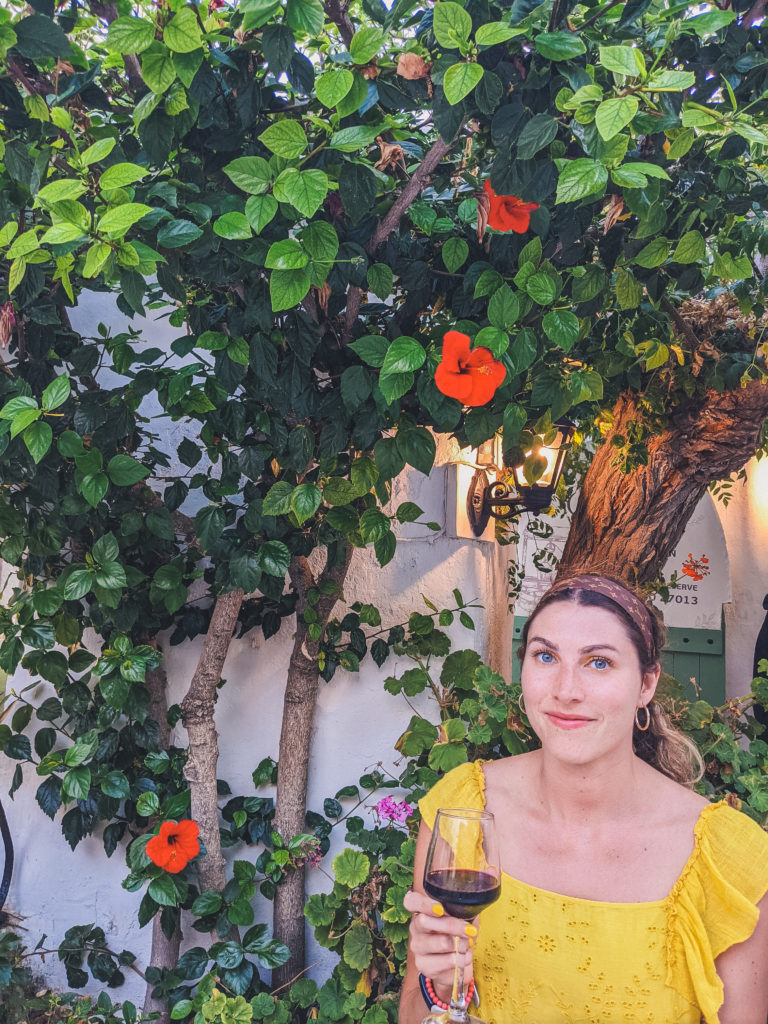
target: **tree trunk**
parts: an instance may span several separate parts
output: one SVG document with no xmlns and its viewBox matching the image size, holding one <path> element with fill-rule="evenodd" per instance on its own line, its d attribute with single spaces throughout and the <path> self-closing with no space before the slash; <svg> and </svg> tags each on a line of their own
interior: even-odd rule
<svg viewBox="0 0 768 1024">
<path fill-rule="evenodd" d="M 148 673 L 146 681 L 150 699 L 149 704 L 149 715 L 157 722 L 160 732 L 160 749 L 167 750 L 170 746 L 170 729 L 167 719 L 167 678 L 165 670 L 162 665 Z M 161 914 L 157 913 L 153 919 L 152 926 L 152 942 L 150 958 L 150 966 L 163 970 L 170 970 L 176 967 L 179 957 L 180 942 L 182 937 L 181 929 L 177 926 L 169 939 L 161 927 Z M 170 1024 L 170 1016 L 166 1000 L 152 996 L 153 984 L 148 982 L 143 1009 L 144 1017 L 157 1012 L 156 1024 Z"/>
<path fill-rule="evenodd" d="M 768 414 L 768 385 L 756 381 L 746 387 L 723 392 L 708 391 L 704 398 L 681 405 L 673 413 L 663 433 L 648 440 L 648 463 L 625 475 L 613 462 L 617 450 L 611 445 L 612 437 L 626 436 L 629 423 L 642 418 L 635 392 L 625 392 L 613 407 L 614 423 L 586 473 L 557 575 L 587 570 L 605 571 L 642 586 L 652 581 L 679 541 L 691 515 L 711 482 L 722 479 L 744 466 L 755 453 L 763 421 Z"/>
<path fill-rule="evenodd" d="M 226 883 L 225 866 L 220 843 L 217 784 L 218 743 L 214 719 L 215 695 L 243 599 L 243 591 L 238 589 L 217 597 L 208 631 L 192 681 L 181 706 L 183 721 L 189 736 L 189 751 L 184 773 L 191 789 L 191 816 L 198 824 L 206 853 L 200 860 L 198 869 L 201 892 L 209 889 L 222 890 Z"/>
<path fill-rule="evenodd" d="M 312 726 L 319 680 L 318 660 L 319 644 L 311 639 L 303 617 L 309 591 L 330 580 L 338 587 L 333 594 L 322 596 L 315 607 L 320 625 L 324 628 L 339 597 L 351 561 L 352 547 L 346 544 L 339 561 L 324 568 L 317 578 L 313 577 L 306 557 L 293 557 L 289 572 L 297 595 L 297 625 L 285 692 L 279 755 L 274 827 L 286 840 L 306 830 L 305 818 Z M 273 972 L 273 987 L 283 986 L 304 969 L 305 963 L 305 871 L 302 867 L 288 872 L 277 888 L 274 903 L 274 937 L 289 947 L 292 957 Z"/>
</svg>

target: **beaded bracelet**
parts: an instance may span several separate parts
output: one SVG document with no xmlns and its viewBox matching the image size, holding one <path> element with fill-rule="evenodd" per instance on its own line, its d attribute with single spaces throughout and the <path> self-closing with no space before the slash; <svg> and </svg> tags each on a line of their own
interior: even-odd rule
<svg viewBox="0 0 768 1024">
<path fill-rule="evenodd" d="M 447 1010 L 450 1008 L 448 1003 L 441 1001 L 436 994 L 431 979 L 419 973 L 419 981 L 422 995 L 429 1009 L 432 1010 L 436 1009 Z M 468 1005 L 473 1000 L 475 993 L 475 989 L 474 978 L 468 984 L 466 992 L 466 1001 Z"/>
</svg>

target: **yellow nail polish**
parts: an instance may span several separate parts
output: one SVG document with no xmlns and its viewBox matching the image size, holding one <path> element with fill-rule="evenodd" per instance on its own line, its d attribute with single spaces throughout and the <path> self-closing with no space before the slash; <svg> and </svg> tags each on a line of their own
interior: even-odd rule
<svg viewBox="0 0 768 1024">
<path fill-rule="evenodd" d="M 470 924 L 465 924 L 465 934 L 470 937 L 475 937 L 478 933 L 478 929 L 474 925 Z"/>
<path fill-rule="evenodd" d="M 474 945 L 474 939 L 470 937 L 468 940 L 468 949 L 472 949 Z"/>
<path fill-rule="evenodd" d="M 432 906 L 432 911 L 435 916 L 440 917 L 444 916 L 445 912 L 443 907 L 440 904 L 436 903 Z"/>
</svg>

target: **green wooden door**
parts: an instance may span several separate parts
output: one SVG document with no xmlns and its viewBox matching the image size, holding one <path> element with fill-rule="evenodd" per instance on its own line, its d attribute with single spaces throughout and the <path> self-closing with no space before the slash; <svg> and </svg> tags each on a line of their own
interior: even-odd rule
<svg viewBox="0 0 768 1024">
<path fill-rule="evenodd" d="M 725 657 L 724 630 L 690 629 L 674 627 L 668 630 L 668 640 L 663 650 L 662 661 L 664 671 L 671 675 L 683 685 L 687 695 L 691 700 L 702 699 L 716 706 L 725 702 Z M 526 617 L 515 616 L 512 668 L 512 682 L 520 682 L 520 663 L 517 657 L 517 651 Z"/>
</svg>

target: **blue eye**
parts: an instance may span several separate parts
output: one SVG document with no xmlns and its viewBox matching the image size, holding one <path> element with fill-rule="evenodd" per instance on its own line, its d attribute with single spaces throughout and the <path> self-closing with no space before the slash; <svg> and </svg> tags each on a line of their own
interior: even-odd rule
<svg viewBox="0 0 768 1024">
<path fill-rule="evenodd" d="M 554 662 L 554 657 L 552 653 L 548 651 L 538 651 L 534 656 L 536 659 L 545 664 L 550 664 Z"/>
<path fill-rule="evenodd" d="M 609 667 L 610 663 L 605 657 L 596 656 L 591 660 L 594 667 L 601 671 Z"/>
</svg>

